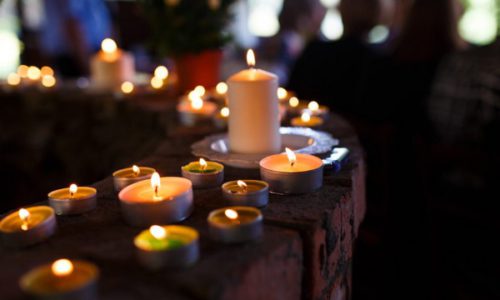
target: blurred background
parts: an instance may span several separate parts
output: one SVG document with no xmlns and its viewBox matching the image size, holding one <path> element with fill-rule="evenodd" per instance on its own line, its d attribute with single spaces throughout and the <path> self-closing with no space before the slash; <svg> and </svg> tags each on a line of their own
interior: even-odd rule
<svg viewBox="0 0 500 300">
<path fill-rule="evenodd" d="M 172 136 L 177 115 L 166 108 L 174 107 L 178 97 L 195 86 L 184 81 L 186 69 L 202 74 L 207 67 L 186 62 L 186 56 L 212 51 L 218 68 L 205 85 L 208 90 L 245 66 L 244 55 L 247 48 L 255 48 L 258 67 L 278 74 L 281 85 L 302 100 L 316 100 L 350 121 L 357 131 L 366 152 L 368 212 L 357 243 L 353 269 L 352 299 L 500 299 L 498 247 L 496 241 L 499 225 L 495 202 L 499 199 L 498 184 L 500 161 L 500 0 L 142 0 L 138 1 L 68 0 L 0 0 L 0 188 L 3 192 L 0 207 L 4 211 L 45 199 L 48 191 L 76 182 L 90 184 L 110 175 L 112 171 L 148 156 L 164 139 Z M 102 92 L 93 89 L 90 62 L 99 51 L 103 38 L 113 38 L 120 49 L 131 55 L 135 61 L 134 96 L 124 88 Z M 168 82 L 155 83 L 151 77 L 158 65 L 165 65 L 170 72 Z M 43 66 L 49 66 L 47 82 L 36 83 Z"/>
</svg>

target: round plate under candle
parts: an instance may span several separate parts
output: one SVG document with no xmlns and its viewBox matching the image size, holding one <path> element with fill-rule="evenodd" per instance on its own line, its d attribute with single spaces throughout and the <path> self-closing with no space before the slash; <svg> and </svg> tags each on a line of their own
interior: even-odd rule
<svg viewBox="0 0 500 300">
<path fill-rule="evenodd" d="M 224 163 L 226 165 L 234 167 L 243 168 L 258 169 L 260 160 L 272 153 L 254 154 L 243 154 L 230 152 L 230 148 L 227 134 L 217 134 L 209 136 L 202 140 L 195 143 L 191 146 L 192 152 L 195 156 L 208 158 L 208 159 Z M 281 127 L 280 131 L 282 142 L 282 151 L 287 147 L 294 150 L 296 153 L 315 154 L 320 154 L 328 152 L 335 146 L 339 145 L 339 141 L 326 132 L 314 130 L 310 128 Z"/>
</svg>

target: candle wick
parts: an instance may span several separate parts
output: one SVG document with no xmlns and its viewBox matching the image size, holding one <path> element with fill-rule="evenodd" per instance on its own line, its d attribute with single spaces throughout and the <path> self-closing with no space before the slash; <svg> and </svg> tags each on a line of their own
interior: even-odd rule
<svg viewBox="0 0 500 300">
<path fill-rule="evenodd" d="M 290 163 L 291 167 L 293 167 L 295 163 L 295 161 L 291 161 Z"/>
<path fill-rule="evenodd" d="M 70 192 L 70 198 L 71 200 L 74 196 L 74 193 L 72 192 Z"/>
<path fill-rule="evenodd" d="M 157 186 L 155 186 L 154 190 L 155 198 L 159 198 L 158 191 L 159 193 L 159 187 Z"/>
</svg>

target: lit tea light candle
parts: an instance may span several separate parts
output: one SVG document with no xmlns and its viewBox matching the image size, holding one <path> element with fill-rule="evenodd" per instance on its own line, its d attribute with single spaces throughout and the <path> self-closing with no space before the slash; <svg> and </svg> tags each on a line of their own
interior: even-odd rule
<svg viewBox="0 0 500 300">
<path fill-rule="evenodd" d="M 168 70 L 165 66 L 161 65 L 159 66 L 157 66 L 154 71 L 154 77 L 161 79 L 163 81 L 165 81 L 167 79 L 169 75 L 169 71 Z"/>
<path fill-rule="evenodd" d="M 279 152 L 281 147 L 281 136 L 279 132 L 280 125 L 279 102 L 277 98 L 278 80 L 277 76 L 271 73 L 258 69 L 254 67 L 256 62 L 254 52 L 250 49 L 247 53 L 247 63 L 249 68 L 241 71 L 231 76 L 228 80 L 228 103 L 231 113 L 228 124 L 228 136 L 231 152 L 250 154 L 275 153 Z"/>
<path fill-rule="evenodd" d="M 133 165 L 132 167 L 122 169 L 118 170 L 113 173 L 114 188 L 118 192 L 127 186 L 137 182 L 151 178 L 152 175 L 156 170 L 153 168 Z"/>
<path fill-rule="evenodd" d="M 228 118 L 230 114 L 230 111 L 228 107 L 222 107 L 219 112 L 214 118 L 214 122 L 217 128 L 225 128 L 227 125 Z"/>
<path fill-rule="evenodd" d="M 48 195 L 49 202 L 50 206 L 54 209 L 57 215 L 66 215 L 79 214 L 87 212 L 94 209 L 96 206 L 96 198 L 97 192 L 95 188 L 89 187 L 79 187 L 75 184 L 71 184 L 68 188 L 59 189 L 51 192 Z"/>
<path fill-rule="evenodd" d="M 177 111 L 178 111 L 181 123 L 188 126 L 192 126 L 200 121 L 209 120 L 213 116 L 217 109 L 217 107 L 214 103 L 203 100 L 200 95 L 201 91 L 200 89 L 197 91 L 193 91 L 189 93 L 188 97 L 188 101 L 182 100 L 177 106 Z M 203 92 L 204 94 L 204 87 Z"/>
<path fill-rule="evenodd" d="M 307 109 L 310 111 L 311 115 L 319 116 L 323 116 L 324 117 L 328 114 L 329 110 L 328 107 L 321 105 L 319 105 L 319 103 L 315 101 L 310 101 L 307 106 Z"/>
<path fill-rule="evenodd" d="M 158 173 L 154 172 L 149 180 L 143 180 L 132 184 L 121 190 L 119 194 L 120 204 L 123 216 L 126 222 L 133 226 L 148 226 L 156 224 L 167 224 L 179 222 L 189 217 L 193 209 L 193 199 L 192 184 L 190 180 L 180 177 L 160 177 Z"/>
<path fill-rule="evenodd" d="M 296 153 L 286 147 L 286 153 L 273 155 L 266 157 L 259 162 L 261 178 L 269 184 L 271 192 L 281 194 L 296 194 L 313 192 L 322 186 L 323 178 L 323 163 L 321 159 L 313 155 Z"/>
<path fill-rule="evenodd" d="M 20 286 L 24 293 L 32 297 L 39 299 L 97 299 L 97 283 L 99 275 L 99 270 L 94 264 L 80 260 L 59 259 L 51 264 L 42 265 L 30 271 L 21 277 L 20 282 Z"/>
<path fill-rule="evenodd" d="M 235 181 L 231 181 L 227 182 L 222 185 L 223 196 L 231 205 L 240 206 L 245 206 L 262 207 L 267 205 L 268 203 L 269 186 L 266 182 L 258 180 L 239 180 Z"/>
<path fill-rule="evenodd" d="M 192 182 L 194 188 L 203 188 L 218 187 L 223 182 L 224 176 L 224 166 L 221 164 L 200 158 L 199 161 L 193 162 L 181 167 L 182 176 L 188 179 Z"/>
<path fill-rule="evenodd" d="M 253 207 L 241 206 L 234 206 L 218 209 L 213 211 L 208 215 L 209 230 L 213 239 L 226 243 L 237 243 L 255 240 L 261 237 L 263 230 L 263 216 L 259 209 Z"/>
<path fill-rule="evenodd" d="M 145 230 L 135 237 L 134 242 L 137 252 L 138 258 L 141 264 L 151 269 L 158 269 L 163 267 L 170 268 L 181 268 L 193 265 L 199 259 L 199 234 L 194 228 L 176 225 L 164 226 L 153 225 L 147 230 Z"/>
<path fill-rule="evenodd" d="M 54 210 L 47 206 L 33 206 L 35 207 L 23 208 L 8 215 L 0 221 L 0 235 L 5 245 L 11 247 L 22 247 L 32 245 L 40 242 L 48 238 L 53 235 L 56 229 L 56 220 Z"/>
<path fill-rule="evenodd" d="M 135 75 L 134 57 L 129 53 L 118 48 L 116 42 L 109 38 L 105 38 L 101 44 L 101 49 L 97 54 L 92 57 L 90 66 L 91 72 L 91 81 L 96 88 L 113 90 L 119 88 L 124 81 L 132 81 Z"/>
<path fill-rule="evenodd" d="M 292 126 L 299 127 L 310 127 L 312 128 L 321 126 L 323 124 L 323 120 L 319 117 L 315 116 L 312 116 L 310 111 L 306 110 L 305 109 L 300 117 L 291 118 L 291 122 Z"/>
<path fill-rule="evenodd" d="M 290 107 L 295 108 L 299 106 L 300 102 L 298 98 L 296 97 L 291 97 L 289 100 L 289 105 Z"/>
</svg>

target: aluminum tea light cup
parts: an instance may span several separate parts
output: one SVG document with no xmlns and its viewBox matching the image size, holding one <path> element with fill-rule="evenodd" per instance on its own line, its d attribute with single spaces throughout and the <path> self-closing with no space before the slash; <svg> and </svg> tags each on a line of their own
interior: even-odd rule
<svg viewBox="0 0 500 300">
<path fill-rule="evenodd" d="M 47 239 L 55 233 L 56 229 L 56 220 L 54 210 L 48 206 L 32 206 L 34 207 L 23 208 L 8 215 L 0 221 L 0 235 L 3 242 L 7 247 L 18 248 L 32 245 Z"/>
<path fill-rule="evenodd" d="M 239 206 L 232 206 L 215 210 L 210 213 L 207 219 L 209 224 L 209 231 L 211 236 L 214 240 L 226 243 L 239 243 L 257 240 L 262 236 L 263 228 L 263 216 L 259 209 L 253 207 Z"/>
<path fill-rule="evenodd" d="M 304 111 L 303 111 L 300 117 L 296 117 L 291 119 L 291 125 L 295 127 L 304 127 L 315 128 L 320 127 L 323 123 L 323 119 L 317 116 L 312 115 L 310 111 L 306 110 Z"/>
<path fill-rule="evenodd" d="M 89 187 L 79 187 L 75 184 L 71 184 L 69 188 L 65 188 L 56 190 L 49 193 L 48 196 L 49 204 L 54 210 L 57 215 L 68 215 L 81 214 L 93 210 L 96 206 L 96 196 L 97 192 L 95 188 Z"/>
<path fill-rule="evenodd" d="M 269 193 L 269 186 L 266 182 L 258 180 L 238 180 L 236 181 L 231 181 L 227 182 L 222 185 L 222 190 L 224 199 L 231 205 L 238 206 L 243 206 L 262 207 L 268 205 Z"/>
<path fill-rule="evenodd" d="M 224 176 L 224 166 L 218 163 L 210 161 L 206 161 L 201 157 L 200 160 L 196 162 L 192 162 L 186 165 L 181 167 L 182 176 L 188 179 L 192 182 L 194 188 L 205 188 L 218 187 L 223 182 Z"/>
<path fill-rule="evenodd" d="M 97 299 L 97 284 L 99 276 L 99 271 L 96 265 L 85 261 L 79 260 L 71 261 L 67 259 L 59 259 L 52 263 L 40 266 L 33 269 L 21 277 L 19 284 L 22 291 L 27 295 L 33 298 L 40 299 L 74 300 L 74 299 L 83 300 L 92 300 Z"/>
<path fill-rule="evenodd" d="M 155 169 L 148 167 L 141 167 L 134 165 L 132 167 L 128 168 L 121 169 L 114 172 L 113 175 L 114 187 L 117 192 L 121 191 L 122 189 L 131 184 L 144 180 L 149 179 L 155 171 Z"/>
<path fill-rule="evenodd" d="M 150 269 L 171 268 L 184 268 L 192 265 L 199 259 L 199 233 L 193 228 L 185 226 L 174 225 L 164 226 L 153 225 L 148 229 L 143 231 L 135 237 L 134 242 L 139 262 L 144 266 Z"/>
<path fill-rule="evenodd" d="M 217 105 L 211 102 L 203 100 L 203 95 L 195 89 L 188 94 L 187 98 L 179 102 L 177 109 L 179 116 L 181 124 L 188 126 L 194 126 L 196 123 L 208 120 L 210 120 L 215 113 L 217 109 Z"/>
<path fill-rule="evenodd" d="M 119 197 L 122 214 L 126 222 L 133 226 L 148 226 L 156 224 L 169 224 L 179 222 L 189 217 L 193 210 L 193 199 L 192 184 L 190 180 L 180 177 L 160 177 L 155 171 L 150 180 L 145 180 L 132 184 L 121 190 L 118 196 Z"/>
<path fill-rule="evenodd" d="M 266 157 L 259 162 L 261 178 L 268 183 L 272 193 L 283 194 L 299 194 L 312 192 L 320 188 L 323 183 L 323 161 L 317 157 L 312 155 L 295 153 L 286 147 L 286 153 L 273 155 Z"/>
</svg>

